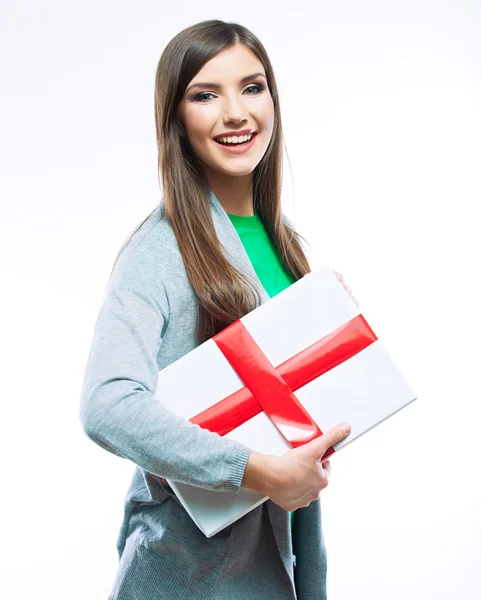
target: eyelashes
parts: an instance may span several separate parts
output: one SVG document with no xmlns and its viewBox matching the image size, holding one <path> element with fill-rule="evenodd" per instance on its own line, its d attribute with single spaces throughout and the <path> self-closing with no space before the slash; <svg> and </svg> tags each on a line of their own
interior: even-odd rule
<svg viewBox="0 0 481 600">
<path fill-rule="evenodd" d="M 258 92 L 254 93 L 252 93 L 246 94 L 253 96 L 262 93 L 266 88 L 267 87 L 263 84 L 259 83 L 260 84 L 252 84 L 247 87 L 245 91 L 246 91 L 252 88 L 258 88 Z M 206 96 L 210 96 L 214 95 L 210 92 L 202 92 L 192 97 L 193 101 L 201 103 L 205 103 L 208 99 L 207 100 L 201 99 Z"/>
</svg>

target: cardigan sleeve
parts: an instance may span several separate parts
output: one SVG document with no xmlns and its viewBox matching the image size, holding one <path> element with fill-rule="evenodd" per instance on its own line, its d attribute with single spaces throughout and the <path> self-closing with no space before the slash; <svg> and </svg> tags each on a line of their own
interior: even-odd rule
<svg viewBox="0 0 481 600">
<path fill-rule="evenodd" d="M 159 270 L 159 253 L 148 244 L 131 242 L 115 266 L 96 320 L 92 342 L 85 369 L 82 386 L 79 416 L 82 427 L 87 436 L 105 450 L 129 460 L 157 476 L 215 491 L 239 491 L 250 452 L 249 448 L 238 442 L 206 430 L 171 411 L 155 396 L 158 374 L 157 356 L 169 318 L 168 300 Z"/>
</svg>

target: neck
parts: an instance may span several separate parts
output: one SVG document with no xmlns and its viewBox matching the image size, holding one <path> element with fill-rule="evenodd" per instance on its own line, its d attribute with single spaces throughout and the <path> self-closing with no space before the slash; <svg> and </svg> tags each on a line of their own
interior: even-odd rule
<svg viewBox="0 0 481 600">
<path fill-rule="evenodd" d="M 207 177 L 210 188 L 228 214 L 240 216 L 254 216 L 253 201 L 253 183 L 252 172 L 245 176 L 232 176 L 216 172 L 211 174 L 207 173 Z"/>
</svg>

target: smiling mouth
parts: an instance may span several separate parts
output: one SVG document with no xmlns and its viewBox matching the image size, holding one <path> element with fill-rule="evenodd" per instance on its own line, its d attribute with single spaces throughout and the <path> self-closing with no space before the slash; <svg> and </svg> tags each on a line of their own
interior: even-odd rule
<svg viewBox="0 0 481 600">
<path fill-rule="evenodd" d="M 235 142 L 237 143 L 230 142 L 221 142 L 221 141 L 214 138 L 214 141 L 219 144 L 225 147 L 238 147 L 247 146 L 256 137 L 257 133 L 258 132 L 256 132 L 252 134 L 251 138 L 244 142 Z"/>
</svg>

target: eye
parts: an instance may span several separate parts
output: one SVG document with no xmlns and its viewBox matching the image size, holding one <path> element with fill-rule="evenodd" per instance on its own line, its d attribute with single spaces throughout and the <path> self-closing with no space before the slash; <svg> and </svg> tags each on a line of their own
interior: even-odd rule
<svg viewBox="0 0 481 600">
<path fill-rule="evenodd" d="M 197 102 L 202 102 L 201 98 L 206 97 L 204 96 L 214 95 L 208 92 L 202 92 L 193 97 L 193 100 Z"/>
<path fill-rule="evenodd" d="M 265 86 L 262 84 L 253 84 L 247 87 L 249 88 L 246 88 L 246 91 L 251 88 L 258 88 L 259 91 L 256 93 L 259 93 L 265 89 Z M 250 95 L 254 95 L 252 94 L 247 94 Z"/>
<path fill-rule="evenodd" d="M 254 89 L 254 93 L 250 93 L 246 95 L 255 95 L 265 90 L 265 85 L 258 83 L 260 84 L 252 84 L 247 87 L 244 91 L 246 92 L 252 88 L 256 88 L 259 90 L 257 91 Z M 209 98 L 205 99 L 204 100 L 205 96 L 213 96 L 213 94 L 209 92 L 203 92 L 194 96 L 192 99 L 196 102 L 204 103 L 205 101 L 209 100 Z"/>
</svg>

